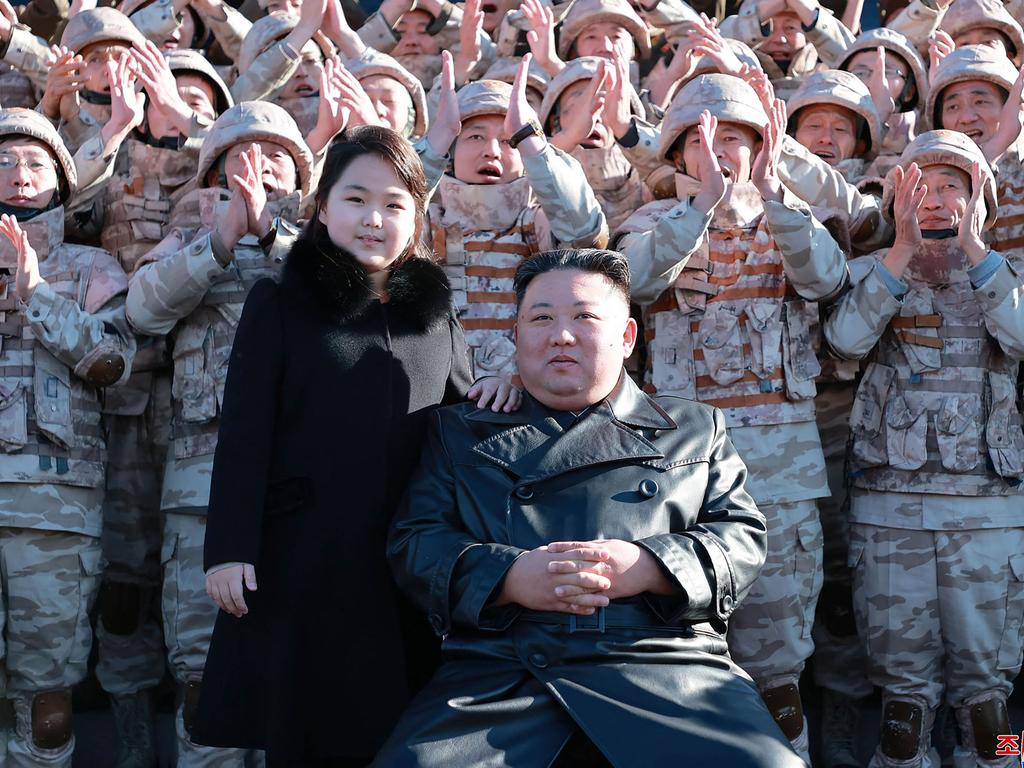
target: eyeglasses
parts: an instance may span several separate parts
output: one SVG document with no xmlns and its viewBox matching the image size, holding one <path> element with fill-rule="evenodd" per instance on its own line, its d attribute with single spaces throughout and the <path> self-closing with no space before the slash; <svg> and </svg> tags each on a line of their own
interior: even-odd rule
<svg viewBox="0 0 1024 768">
<path fill-rule="evenodd" d="M 47 172 L 52 173 L 56 173 L 56 166 L 52 161 L 35 157 L 22 159 L 10 154 L 0 154 L 0 171 L 8 171 L 13 170 L 19 166 L 24 166 L 30 173 L 37 174 L 41 174 Z"/>
<path fill-rule="evenodd" d="M 865 67 L 855 67 L 848 71 L 859 79 L 866 82 L 869 81 L 873 73 L 872 70 Z M 884 72 L 886 79 L 892 80 L 895 79 L 906 79 L 907 74 L 899 69 L 886 67 Z"/>
</svg>

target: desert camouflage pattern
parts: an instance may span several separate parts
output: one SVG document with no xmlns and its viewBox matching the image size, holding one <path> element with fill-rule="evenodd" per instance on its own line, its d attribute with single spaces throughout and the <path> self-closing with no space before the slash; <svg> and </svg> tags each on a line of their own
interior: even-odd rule
<svg viewBox="0 0 1024 768">
<path fill-rule="evenodd" d="M 1011 258 L 1018 259 L 1024 257 L 1024 168 L 1017 157 L 1017 163 L 1013 163 L 1013 158 L 1003 158 L 995 170 L 998 206 L 997 217 L 990 234 L 993 249 Z"/>
<path fill-rule="evenodd" d="M 961 263 L 941 284 L 930 284 L 911 273 L 903 277 L 909 289 L 900 303 L 880 277 L 882 253 L 852 261 L 853 287 L 837 304 L 825 323 L 825 334 L 833 348 L 850 358 L 870 355 L 851 416 L 856 487 L 881 492 L 939 494 L 958 496 L 1019 496 L 1019 481 L 1024 475 L 1024 434 L 1016 398 L 1019 363 L 1024 356 L 1024 326 L 1016 308 L 1024 286 L 1017 266 L 1004 262 L 984 287 L 974 289 L 964 268 L 967 259 L 954 241 L 924 241 L 946 247 L 938 256 L 951 264 Z M 1007 503 L 1005 513 L 966 515 L 970 528 L 1000 527 L 1014 523 Z M 942 527 L 965 525 L 964 513 L 936 522 Z"/>
<path fill-rule="evenodd" d="M 869 133 L 869 145 L 863 154 L 869 157 L 877 153 L 881 145 L 882 126 L 881 121 L 867 86 L 855 76 L 842 70 L 827 70 L 809 75 L 787 101 L 789 120 L 789 132 L 795 132 L 799 111 L 807 107 L 828 105 L 842 108 L 851 112 L 867 125 Z"/>
<path fill-rule="evenodd" d="M 987 46 L 972 45 L 957 49 L 944 58 L 936 70 L 931 73 L 931 81 L 923 118 L 936 128 L 941 127 L 941 120 L 937 110 L 943 91 L 953 84 L 969 81 L 980 81 L 992 83 L 1007 92 L 1011 90 L 1016 79 L 1017 71 L 1013 64 L 1002 54 Z"/>
<path fill-rule="evenodd" d="M 58 207 L 22 225 L 39 257 L 44 284 L 38 286 L 25 310 L 19 310 L 12 280 L 6 282 L 0 295 L 2 318 L 0 432 L 3 438 L 0 456 L 0 482 L 69 485 L 90 488 L 102 487 L 105 460 L 105 443 L 100 420 L 100 403 L 96 387 L 82 378 L 94 365 L 121 372 L 117 381 L 124 382 L 132 365 L 136 347 L 124 315 L 125 274 L 109 254 L 99 249 L 63 243 L 63 209 Z M 99 516 L 83 517 L 76 508 L 47 509 L 40 505 L 37 513 L 21 512 L 14 518 L 0 513 L 0 524 L 99 535 Z M 10 266 L 13 261 L 13 247 L 5 241 L 0 250 L 0 262 Z"/>
<path fill-rule="evenodd" d="M 576 0 L 563 17 L 558 38 L 558 56 L 564 60 L 573 58 L 571 52 L 577 39 L 587 27 L 600 22 L 610 22 L 620 25 L 629 32 L 634 41 L 637 56 L 641 58 L 647 56 L 650 51 L 650 35 L 648 29 L 631 5 L 625 0 Z"/>
<path fill-rule="evenodd" d="M 144 35 L 132 20 L 119 10 L 107 6 L 83 11 L 70 18 L 61 36 L 61 44 L 78 53 L 89 46 L 100 43 L 119 44 L 129 48 L 135 43 L 143 44 Z M 162 0 L 170 8 L 170 0 Z"/>
<path fill-rule="evenodd" d="M 359 81 L 372 77 L 382 75 L 397 81 L 407 90 L 412 103 L 413 115 L 409 122 L 407 139 L 415 140 L 426 134 L 428 122 L 428 105 L 424 87 L 419 78 L 403 67 L 396 59 L 368 48 L 361 53 L 359 57 L 347 60 L 345 64 L 346 69 Z"/>
<path fill-rule="evenodd" d="M 163 544 L 161 554 L 163 573 L 162 611 L 165 641 L 170 669 L 179 686 L 201 681 L 214 626 L 219 609 L 206 593 L 203 565 L 203 549 L 206 525 L 206 516 L 170 513 L 164 516 Z M 184 722 L 184 701 L 176 706 L 175 727 L 179 765 L 191 768 L 243 768 L 247 765 L 246 750 L 215 748 L 198 745 L 191 741 Z"/>
<path fill-rule="evenodd" d="M 826 8 L 822 7 L 814 28 L 806 32 L 807 47 L 814 50 L 814 65 L 820 60 L 828 68 L 837 68 L 846 50 L 854 41 L 854 35 Z M 745 0 L 740 7 L 739 13 L 731 16 L 721 22 L 720 29 L 724 36 L 738 39 L 757 51 L 759 46 L 767 37 L 758 17 L 757 3 L 750 0 Z M 790 77 L 797 76 L 813 71 L 813 65 L 808 68 L 807 63 L 797 71 L 791 70 L 802 55 L 810 58 L 801 50 L 794 58 L 790 65 Z M 765 72 L 774 80 L 773 73 L 766 67 Z M 759 56 L 764 64 L 765 57 Z M 781 72 L 776 64 L 774 68 Z M 776 93 L 782 98 L 786 97 Z"/>
<path fill-rule="evenodd" d="M 46 40 L 35 35 L 26 25 L 16 24 L 12 28 L 10 41 L 2 57 L 5 63 L 26 76 L 37 89 L 45 89 L 47 74 L 51 64 L 55 59 Z M 7 102 L 0 102 L 6 107 Z"/>
<path fill-rule="evenodd" d="M 608 147 L 587 147 L 577 146 L 570 154 L 582 167 L 588 183 L 595 194 L 607 219 L 610 230 L 615 230 L 638 209 L 652 200 L 653 195 L 629 162 L 622 149 L 616 142 Z"/>
<path fill-rule="evenodd" d="M 241 72 L 231 85 L 231 93 L 235 103 L 256 102 L 280 91 L 288 82 L 294 74 L 298 66 L 302 51 L 297 52 L 281 43 L 272 46 L 258 56 L 249 69 Z"/>
<path fill-rule="evenodd" d="M 849 563 L 854 569 L 854 603 L 859 627 L 868 652 L 871 682 L 883 688 L 884 697 L 918 702 L 927 713 L 946 701 L 954 707 L 963 732 L 969 735 L 969 709 L 974 702 L 993 697 L 1007 699 L 1022 665 L 1021 622 L 1024 610 L 1024 529 L 1018 527 L 993 530 L 914 530 L 854 522 L 851 528 Z M 957 746 L 955 765 L 1012 766 L 1012 759 L 986 761 L 978 757 L 969 738 L 966 746 Z M 853 510 L 855 517 L 862 506 L 875 504 L 875 492 L 854 491 Z M 900 503 L 918 507 L 925 497 L 912 493 L 899 493 Z M 872 765 L 898 765 L 877 750 Z M 928 751 L 927 729 L 920 753 Z"/>
<path fill-rule="evenodd" d="M 1006 50 L 1015 67 L 1019 67 L 1022 62 L 1021 56 L 1024 55 L 1024 32 L 1019 21 L 1010 14 L 1002 2 L 995 0 L 972 0 L 972 2 L 950 5 L 941 21 L 940 28 L 955 39 L 961 34 L 980 28 L 993 29 L 999 32 L 1009 40 L 1012 50 Z"/>
<path fill-rule="evenodd" d="M 181 27 L 181 22 L 171 0 L 146 0 L 142 2 L 129 1 L 122 4 L 123 13 L 127 13 L 131 21 L 141 34 L 158 45 Z"/>
<path fill-rule="evenodd" d="M 40 97 L 34 84 L 28 77 L 18 70 L 6 64 L 0 64 L 0 103 L 6 108 L 18 108 L 33 109 L 38 104 Z"/>
<path fill-rule="evenodd" d="M 465 332 L 475 379 L 488 374 L 515 373 L 515 350 L 512 335 L 516 312 L 513 278 L 517 266 L 526 258 L 555 246 L 582 247 L 607 241 L 607 228 L 602 211 L 576 160 L 549 145 L 539 156 L 523 158 L 526 175 L 510 183 L 491 185 L 466 184 L 446 174 L 441 180 L 435 204 L 430 207 L 429 216 L 434 249 L 452 284 L 453 298 Z"/>
</svg>

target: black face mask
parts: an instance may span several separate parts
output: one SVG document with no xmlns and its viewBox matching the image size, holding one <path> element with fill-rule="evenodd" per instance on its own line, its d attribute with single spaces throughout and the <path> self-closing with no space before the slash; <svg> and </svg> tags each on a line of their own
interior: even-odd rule
<svg viewBox="0 0 1024 768">
<path fill-rule="evenodd" d="M 946 239 L 958 236 L 958 231 L 951 228 L 946 229 L 930 230 L 922 230 L 921 233 L 923 239 L 930 240 Z"/>
<path fill-rule="evenodd" d="M 144 132 L 138 132 L 138 138 L 145 144 L 156 148 L 176 150 L 180 148 L 180 137 L 173 136 L 158 138 L 154 137 L 148 130 Z"/>
<path fill-rule="evenodd" d="M 110 94 L 106 94 L 88 90 L 80 90 L 80 96 L 85 102 L 96 105 L 110 106 L 112 102 Z"/>
<path fill-rule="evenodd" d="M 0 214 L 5 214 L 13 216 L 20 222 L 28 221 L 49 210 L 53 207 L 52 203 L 48 208 L 26 208 L 13 206 L 0 202 Z"/>
</svg>

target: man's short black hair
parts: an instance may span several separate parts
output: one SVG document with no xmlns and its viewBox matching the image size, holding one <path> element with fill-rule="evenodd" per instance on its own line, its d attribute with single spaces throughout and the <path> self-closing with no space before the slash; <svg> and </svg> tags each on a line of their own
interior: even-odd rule
<svg viewBox="0 0 1024 768">
<path fill-rule="evenodd" d="M 517 306 L 521 305 L 529 285 L 537 276 L 551 271 L 568 270 L 577 270 L 601 275 L 607 278 L 628 304 L 630 300 L 630 273 L 627 259 L 620 253 L 610 250 L 589 248 L 587 249 L 562 249 L 546 251 L 522 262 L 516 271 L 514 282 Z"/>
</svg>

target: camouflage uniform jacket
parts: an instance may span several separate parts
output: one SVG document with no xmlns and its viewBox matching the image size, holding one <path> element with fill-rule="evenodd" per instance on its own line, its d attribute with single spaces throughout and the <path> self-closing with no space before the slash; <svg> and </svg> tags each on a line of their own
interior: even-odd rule
<svg viewBox="0 0 1024 768">
<path fill-rule="evenodd" d="M 1024 168 L 1021 155 L 1015 146 L 1001 158 L 993 169 L 996 175 L 998 208 L 998 215 L 990 233 L 993 249 L 1010 258 L 1024 254 Z"/>
<path fill-rule="evenodd" d="M 7 45 L 2 54 L 3 61 L 27 76 L 40 91 L 45 88 L 51 61 L 55 60 L 47 42 L 33 33 L 28 27 L 16 23 L 12 28 L 11 35 Z"/>
<path fill-rule="evenodd" d="M 445 174 L 429 211 L 433 247 L 451 282 L 453 296 L 469 347 L 474 377 L 500 372 L 515 373 L 512 330 L 515 320 L 515 298 L 512 286 L 514 272 L 521 261 L 551 247 L 599 247 L 607 243 L 606 219 L 576 160 L 549 145 L 539 155 L 523 158 L 526 175 L 509 183 L 497 185 L 469 185 Z"/>
<path fill-rule="evenodd" d="M 751 185 L 734 185 L 712 218 L 677 200 L 656 201 L 640 209 L 620 230 L 616 246 L 629 257 L 633 280 L 633 299 L 644 307 L 650 367 L 646 375 L 647 391 L 699 400 L 722 409 L 732 438 L 750 470 L 752 494 L 759 503 L 795 502 L 828 495 L 821 445 L 815 422 L 815 377 L 821 372 L 814 347 L 818 336 L 818 300 L 830 300 L 847 281 L 845 256 L 829 233 L 807 211 L 790 202 L 764 204 Z"/>
<path fill-rule="evenodd" d="M 260 100 L 274 93 L 285 86 L 297 70 L 302 55 L 291 46 L 282 42 L 275 44 L 259 55 L 253 63 L 245 72 L 241 72 L 229 88 L 235 103 Z"/>
<path fill-rule="evenodd" d="M 299 230 L 281 218 L 275 219 L 276 233 L 273 242 L 265 247 L 253 236 L 247 235 L 237 244 L 227 268 L 221 265 L 226 254 L 215 254 L 212 224 L 228 202 L 228 193 L 222 189 L 203 189 L 184 199 L 177 207 L 191 210 L 194 196 L 200 198 L 199 216 L 203 227 L 174 227 L 168 236 L 147 255 L 130 280 L 127 304 L 128 319 L 135 330 L 148 335 L 167 335 L 173 363 L 172 396 L 173 403 L 172 442 L 164 484 L 161 508 L 204 515 L 208 501 L 210 477 L 230 352 L 243 305 L 251 287 L 263 277 L 278 278 L 287 253 Z"/>
<path fill-rule="evenodd" d="M 399 36 L 379 11 L 370 15 L 362 26 L 357 30 L 357 34 L 365 45 L 382 53 L 390 54 L 399 42 Z M 436 37 L 441 50 L 449 50 L 454 54 L 459 48 L 459 36 L 463 18 L 462 8 L 445 1 L 441 15 L 430 26 L 427 31 Z M 497 59 L 497 51 L 494 41 L 481 29 L 477 36 L 483 64 L 478 64 L 485 69 Z M 430 86 L 429 81 L 424 87 L 429 90 Z"/>
<path fill-rule="evenodd" d="M 128 328 L 123 300 L 128 280 L 114 259 L 101 249 L 63 243 L 64 210 L 58 207 L 22 224 L 39 258 L 42 280 L 26 306 L 17 301 L 13 274 L 5 279 L 0 295 L 0 480 L 4 485 L 5 503 L 0 504 L 0 526 L 68 531 L 98 536 L 101 529 L 100 503 L 104 481 L 106 454 L 97 382 L 122 384 L 127 378 L 135 355 L 135 341 Z M 48 504 L 40 502 L 9 506 L 8 502 L 26 491 L 20 484 L 31 485 L 31 494 L 56 500 L 67 494 L 59 486 L 73 486 L 87 491 L 69 492 L 79 500 L 89 499 L 91 504 Z M 15 264 L 13 247 L 5 239 L 0 254 L 4 264 Z"/>
<path fill-rule="evenodd" d="M 617 142 L 606 148 L 586 148 L 578 146 L 570 153 L 581 165 L 591 188 L 595 193 L 608 222 L 609 231 L 613 231 L 640 207 L 653 197 Z"/>
<path fill-rule="evenodd" d="M 1017 398 L 1019 362 L 1024 359 L 1023 260 L 1008 261 L 992 251 L 985 263 L 966 272 L 957 268 L 940 282 L 926 282 L 911 273 L 898 282 L 881 264 L 885 251 L 851 261 L 852 289 L 835 304 L 825 321 L 826 339 L 834 350 L 847 358 L 870 360 L 860 384 L 851 416 L 855 486 L 884 494 L 939 494 L 959 497 L 959 510 L 931 514 L 913 522 L 885 516 L 887 505 L 880 505 L 873 518 L 859 521 L 899 527 L 941 528 L 950 526 L 980 528 L 1021 525 L 1019 502 L 975 499 L 965 508 L 962 497 L 1002 497 L 1020 494 L 1015 487 L 1024 476 L 1024 435 Z M 963 254 L 953 238 L 946 242 L 952 256 Z M 977 287 L 971 277 L 984 280 Z M 991 274 L 977 274 L 986 267 Z"/>
</svg>

